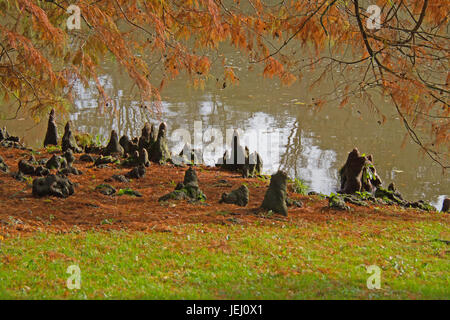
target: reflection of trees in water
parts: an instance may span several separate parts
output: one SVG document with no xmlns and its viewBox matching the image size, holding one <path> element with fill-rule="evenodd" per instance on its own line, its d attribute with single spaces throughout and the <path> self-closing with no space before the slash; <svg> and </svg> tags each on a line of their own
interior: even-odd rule
<svg viewBox="0 0 450 320">
<path fill-rule="evenodd" d="M 336 153 L 331 150 L 323 150 L 314 143 L 314 139 L 310 137 L 300 127 L 298 119 L 295 119 L 286 138 L 287 141 L 284 149 L 284 153 L 280 156 L 280 168 L 287 170 L 292 177 L 298 177 L 307 182 L 311 190 L 322 192 L 327 194 L 336 190 L 337 184 L 337 171 L 334 167 L 336 160 Z"/>
<path fill-rule="evenodd" d="M 108 138 L 111 130 L 115 129 L 120 134 L 138 136 L 146 120 L 157 125 L 161 121 L 167 121 L 169 139 L 174 130 L 184 128 L 190 132 L 193 140 L 194 121 L 202 121 L 202 130 L 213 127 L 221 131 L 225 142 L 226 129 L 239 128 L 243 130 L 253 129 L 267 131 L 279 130 L 280 134 L 280 159 L 275 163 L 264 162 L 264 171 L 269 172 L 281 168 L 288 171 L 291 176 L 303 178 L 315 191 L 330 192 L 336 190 L 338 181 L 337 174 L 338 167 L 345 162 L 348 153 L 355 146 L 359 147 L 361 152 L 374 154 L 378 171 L 387 183 L 393 180 L 391 173 L 394 167 L 404 171 L 395 176 L 395 181 L 407 197 L 415 198 L 424 196 L 430 199 L 443 192 L 449 177 L 443 177 L 433 164 L 424 166 L 424 159 L 417 157 L 417 148 L 408 145 L 406 149 L 398 150 L 403 132 L 396 121 L 390 121 L 382 127 L 369 117 L 359 121 L 360 113 L 350 109 L 329 108 L 319 113 L 303 104 L 297 106 L 293 101 L 307 101 L 301 94 L 299 87 L 285 89 L 250 81 L 251 77 L 241 79 L 241 85 L 223 90 L 208 87 L 205 91 L 188 88 L 185 81 L 175 81 L 165 90 L 161 113 L 153 113 L 139 106 L 135 99 L 122 93 L 131 91 L 128 84 L 123 76 L 109 75 L 101 79 L 108 84 L 108 95 L 113 98 L 113 105 L 104 110 L 97 109 L 97 96 L 92 91 L 80 89 L 75 112 L 70 115 L 77 129 L 94 135 L 100 134 Z M 178 142 L 169 140 L 172 149 Z M 416 173 L 419 173 L 420 181 L 417 181 Z M 117 107 L 117 112 L 113 112 L 113 107 Z M 364 110 L 359 105 L 357 109 Z"/>
<path fill-rule="evenodd" d="M 226 140 L 226 130 L 236 128 L 244 130 L 255 129 L 268 135 L 273 128 L 280 132 L 279 148 L 280 159 L 272 159 L 272 163 L 266 161 L 264 165 L 265 172 L 273 172 L 280 168 L 287 170 L 293 177 L 300 177 L 315 186 L 320 191 L 329 190 L 332 183 L 333 163 L 335 159 L 334 152 L 321 149 L 313 144 L 313 139 L 305 137 L 305 132 L 300 128 L 298 116 L 293 118 L 275 106 L 266 106 L 264 111 L 254 103 L 245 107 L 227 103 L 225 96 L 210 93 L 201 95 L 195 94 L 189 97 L 170 97 L 163 101 L 161 120 L 168 122 L 168 137 L 171 138 L 171 132 L 181 128 L 187 128 L 193 140 L 193 127 L 194 121 L 202 121 L 202 129 L 205 130 L 210 127 L 218 128 L 223 134 L 224 144 Z M 118 131 L 120 135 L 138 136 L 143 125 L 147 121 L 157 124 L 158 120 L 156 114 L 152 115 L 149 111 L 141 107 L 134 101 L 123 96 L 121 92 L 117 92 L 112 104 L 108 110 L 103 111 L 96 107 L 96 97 L 90 96 L 88 92 L 82 92 L 83 99 L 77 103 L 77 110 L 72 114 L 72 118 L 77 128 L 93 135 L 99 134 L 106 138 L 109 136 L 110 130 L 114 129 Z M 262 150 L 256 150 L 263 154 L 270 154 L 269 146 L 264 145 Z M 173 147 L 179 141 L 170 141 Z M 112 112 L 115 106 L 117 108 L 116 112 Z"/>
<path fill-rule="evenodd" d="M 296 177 L 299 177 L 298 168 L 299 163 L 298 163 L 301 158 L 301 153 L 302 149 L 301 144 L 301 130 L 299 130 L 299 121 L 295 120 L 291 128 L 290 127 L 290 132 L 287 137 L 287 141 L 284 153 L 280 157 L 280 168 L 285 169 L 290 169 L 291 173 Z"/>
<path fill-rule="evenodd" d="M 95 90 L 86 89 L 80 84 L 77 88 L 77 93 L 80 98 L 75 103 L 75 111 L 71 113 L 70 117 L 78 131 L 86 132 L 94 136 L 99 134 L 107 138 L 113 128 L 120 134 L 136 135 L 141 126 L 139 124 L 144 123 L 148 116 L 144 108 L 142 108 L 131 98 L 123 95 L 123 93 L 132 91 L 126 89 L 128 85 L 124 81 L 125 77 L 121 77 L 106 75 L 100 79 L 106 91 L 112 100 L 105 109 L 99 108 L 99 97 Z M 123 91 L 116 88 L 125 88 Z"/>
</svg>

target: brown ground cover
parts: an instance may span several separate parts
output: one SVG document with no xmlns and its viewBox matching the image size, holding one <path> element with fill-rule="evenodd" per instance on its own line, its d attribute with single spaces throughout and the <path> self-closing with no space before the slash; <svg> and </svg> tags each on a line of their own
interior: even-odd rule
<svg viewBox="0 0 450 320">
<path fill-rule="evenodd" d="M 175 232 L 173 226 L 196 223 L 213 224 L 301 224 L 306 221 L 325 223 L 330 220 L 349 219 L 363 222 L 369 219 L 416 220 L 427 219 L 448 221 L 448 216 L 391 206 L 378 206 L 362 207 L 351 205 L 353 211 L 338 211 L 327 208 L 328 201 L 317 196 L 301 196 L 288 190 L 289 197 L 303 202 L 303 208 L 289 207 L 289 217 L 270 215 L 259 209 L 269 182 L 256 178 L 242 178 L 240 174 L 203 166 L 196 167 L 200 188 L 208 196 L 205 202 L 190 203 L 186 201 L 158 202 L 158 198 L 174 189 L 177 183 L 183 180 L 185 169 L 171 165 L 151 165 L 142 179 L 134 179 L 128 183 L 106 182 L 118 189 L 130 188 L 140 192 L 144 197 L 134 197 L 127 195 L 106 196 L 96 191 L 95 187 L 103 183 L 114 174 L 124 174 L 131 169 L 112 164 L 107 168 L 95 168 L 92 163 L 81 162 L 77 153 L 74 166 L 84 173 L 79 176 L 70 175 L 69 179 L 76 184 L 74 195 L 64 199 L 52 197 L 37 198 L 33 197 L 30 183 L 17 181 L 7 173 L 0 172 L 0 212 L 1 234 L 28 233 L 37 231 L 54 232 L 67 232 L 76 230 L 112 230 Z M 221 194 L 237 188 L 244 183 L 249 187 L 250 195 L 249 204 L 245 208 L 230 204 L 219 203 Z M 31 154 L 27 151 L 0 147 L 0 154 L 13 172 L 17 170 L 17 162 L 22 159 L 28 159 Z M 50 158 L 51 154 L 41 150 L 39 155 L 35 155 L 36 159 Z"/>
</svg>

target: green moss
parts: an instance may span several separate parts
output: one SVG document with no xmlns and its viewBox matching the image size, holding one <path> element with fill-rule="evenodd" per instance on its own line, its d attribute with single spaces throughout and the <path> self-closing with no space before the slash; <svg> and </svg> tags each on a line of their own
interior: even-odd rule
<svg viewBox="0 0 450 320">
<path fill-rule="evenodd" d="M 180 190 L 176 190 L 176 191 L 180 191 L 185 193 L 189 198 L 198 201 L 206 201 L 206 196 L 198 187 L 194 187 L 186 186 Z"/>
<path fill-rule="evenodd" d="M 121 164 L 121 166 L 128 167 L 135 166 L 137 163 L 138 159 L 133 156 L 129 156 L 129 157 L 123 160 Z"/>
<path fill-rule="evenodd" d="M 422 205 L 421 209 L 427 211 L 436 211 L 436 208 L 430 204 L 431 203 L 425 201 Z"/>
<path fill-rule="evenodd" d="M 142 197 L 142 194 L 140 192 L 133 190 L 130 188 L 126 188 L 122 189 L 119 189 L 118 193 L 117 194 L 118 196 L 127 195 L 131 196 Z"/>
<path fill-rule="evenodd" d="M 425 201 L 416 201 L 418 202 L 410 203 L 409 206 L 411 208 L 416 208 L 421 210 L 430 212 L 432 211 L 436 211 L 436 208 L 432 206 L 429 202 Z"/>
<path fill-rule="evenodd" d="M 402 205 L 406 204 L 404 203 L 406 202 L 402 199 L 401 199 L 399 195 L 392 191 L 379 187 L 375 192 L 375 196 L 376 198 L 380 198 L 388 204 L 391 204 L 396 203 Z"/>
<path fill-rule="evenodd" d="M 343 197 L 345 202 L 347 202 L 355 205 L 367 207 L 368 205 L 369 204 L 356 195 L 344 195 Z"/>
<path fill-rule="evenodd" d="M 369 200 L 373 199 L 373 197 L 372 193 L 366 191 L 360 192 L 358 191 L 354 194 L 358 197 L 363 200 Z"/>
<path fill-rule="evenodd" d="M 206 196 L 198 187 L 190 186 L 184 186 L 181 188 L 173 191 L 161 197 L 158 201 L 179 200 L 187 199 L 195 201 L 199 201 L 203 202 L 206 201 Z"/>
<path fill-rule="evenodd" d="M 101 156 L 95 161 L 94 165 L 98 166 L 99 165 L 106 164 L 110 164 L 110 163 L 114 164 L 119 163 L 117 159 L 111 156 Z"/>
<path fill-rule="evenodd" d="M 56 153 L 61 152 L 61 146 L 48 145 L 47 147 L 46 145 L 46 152 L 49 153 Z"/>
<path fill-rule="evenodd" d="M 328 206 L 333 209 L 342 210 L 350 210 L 351 208 L 345 204 L 345 203 L 344 199 L 340 196 L 333 193 L 328 197 L 329 204 Z"/>
</svg>

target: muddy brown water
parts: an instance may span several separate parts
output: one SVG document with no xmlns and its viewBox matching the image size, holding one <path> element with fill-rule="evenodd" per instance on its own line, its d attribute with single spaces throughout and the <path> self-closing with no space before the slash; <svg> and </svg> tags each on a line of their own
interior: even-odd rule
<svg viewBox="0 0 450 320">
<path fill-rule="evenodd" d="M 409 138 L 405 146 L 401 147 L 405 131 L 392 105 L 386 101 L 379 101 L 382 110 L 388 119 L 383 125 L 379 123 L 379 117 L 357 100 L 342 109 L 334 105 L 325 106 L 319 111 L 312 107 L 316 93 L 332 91 L 332 85 L 323 84 L 315 93 L 308 89 L 312 77 L 307 77 L 289 87 L 281 86 L 277 80 L 264 79 L 256 72 L 246 72 L 242 61 L 232 57 L 226 62 L 236 67 L 240 80 L 239 85 L 229 85 L 223 88 L 223 81 L 216 81 L 215 77 L 207 82 L 204 90 L 193 88 L 187 77 L 181 77 L 169 83 L 162 93 L 162 109 L 157 114 L 141 108 L 136 91 L 128 77 L 109 63 L 105 65 L 101 80 L 114 103 L 105 109 L 99 108 L 99 97 L 94 88 L 88 90 L 78 85 L 73 108 L 69 115 L 76 129 L 103 138 L 104 144 L 113 128 L 121 134 L 138 136 L 145 120 L 156 124 L 163 120 L 168 123 L 168 134 L 172 151 L 180 151 L 183 143 L 174 140 L 173 133 L 178 129 L 186 129 L 194 139 L 194 121 L 201 123 L 203 134 L 207 129 L 216 128 L 225 138 L 227 129 L 240 128 L 245 133 L 256 133 L 258 138 L 247 142 L 251 150 L 257 150 L 263 156 L 265 173 L 272 173 L 279 168 L 287 170 L 291 176 L 303 179 L 311 190 L 328 194 L 338 189 L 338 171 L 346 159 L 348 153 L 356 146 L 362 153 L 373 154 L 378 172 L 386 187 L 392 180 L 406 198 L 411 200 L 426 199 L 440 209 L 444 197 L 450 194 L 450 180 L 447 174 L 443 174 L 441 168 L 427 157 L 420 154 L 416 145 Z M 23 138 L 26 144 L 33 147 L 41 147 L 45 134 L 46 118 L 37 124 L 25 115 L 20 115 L 17 120 L 0 120 L 0 125 L 6 125 L 10 132 Z M 14 110 L 0 107 L 2 119 L 11 116 Z M 58 118 L 58 128 L 63 131 L 64 119 Z M 211 157 L 204 160 L 208 165 L 215 161 Z"/>
</svg>

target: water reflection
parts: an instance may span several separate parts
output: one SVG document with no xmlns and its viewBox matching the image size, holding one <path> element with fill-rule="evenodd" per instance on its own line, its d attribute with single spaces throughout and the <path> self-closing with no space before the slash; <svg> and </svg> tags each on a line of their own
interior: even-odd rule
<svg viewBox="0 0 450 320">
<path fill-rule="evenodd" d="M 288 170 L 290 175 L 304 179 L 313 191 L 326 193 L 335 192 L 338 186 L 337 170 L 346 161 L 347 153 L 357 146 L 361 152 L 373 154 L 379 174 L 386 184 L 394 181 L 398 188 L 409 199 L 425 198 L 433 201 L 437 207 L 444 200 L 442 195 L 449 194 L 449 175 L 443 175 L 439 167 L 426 157 L 419 156 L 417 147 L 412 143 L 407 143 L 405 148 L 400 148 L 405 132 L 390 105 L 381 105 L 388 119 L 384 125 L 379 124 L 375 115 L 363 106 L 357 104 L 341 109 L 332 106 L 318 112 L 309 106 L 312 100 L 307 80 L 288 88 L 282 87 L 274 80 L 263 79 L 256 73 L 242 74 L 240 84 L 222 89 L 211 80 L 204 91 L 192 88 L 186 79 L 179 79 L 171 83 L 163 93 L 162 109 L 160 113 L 153 113 L 140 105 L 132 95 L 132 85 L 125 75 L 112 69 L 108 70 L 101 80 L 109 96 L 113 98 L 113 103 L 105 109 L 99 108 L 99 98 L 95 90 L 86 89 L 81 86 L 77 87 L 75 105 L 69 116 L 79 131 L 102 136 L 106 139 L 113 128 L 121 135 L 138 136 L 145 121 L 157 124 L 161 121 L 167 121 L 169 137 L 175 129 L 186 128 L 193 134 L 194 121 L 201 121 L 203 129 L 216 128 L 225 135 L 226 130 L 232 128 L 258 131 L 263 140 L 279 133 L 278 152 L 280 157 L 272 157 L 276 152 L 266 143 L 249 143 L 250 150 L 255 148 L 263 155 L 265 172 L 270 173 L 280 168 Z M 22 136 L 30 146 L 40 146 L 45 132 L 45 121 L 36 127 L 28 120 L 4 122 L 0 120 L 0 125 L 7 125 L 11 132 Z M 171 141 L 171 147 L 181 149 L 177 141 Z M 62 128 L 64 120 L 59 118 L 58 125 Z M 215 159 L 206 159 L 209 165 Z M 320 90 L 330 90 L 326 86 Z"/>
</svg>

